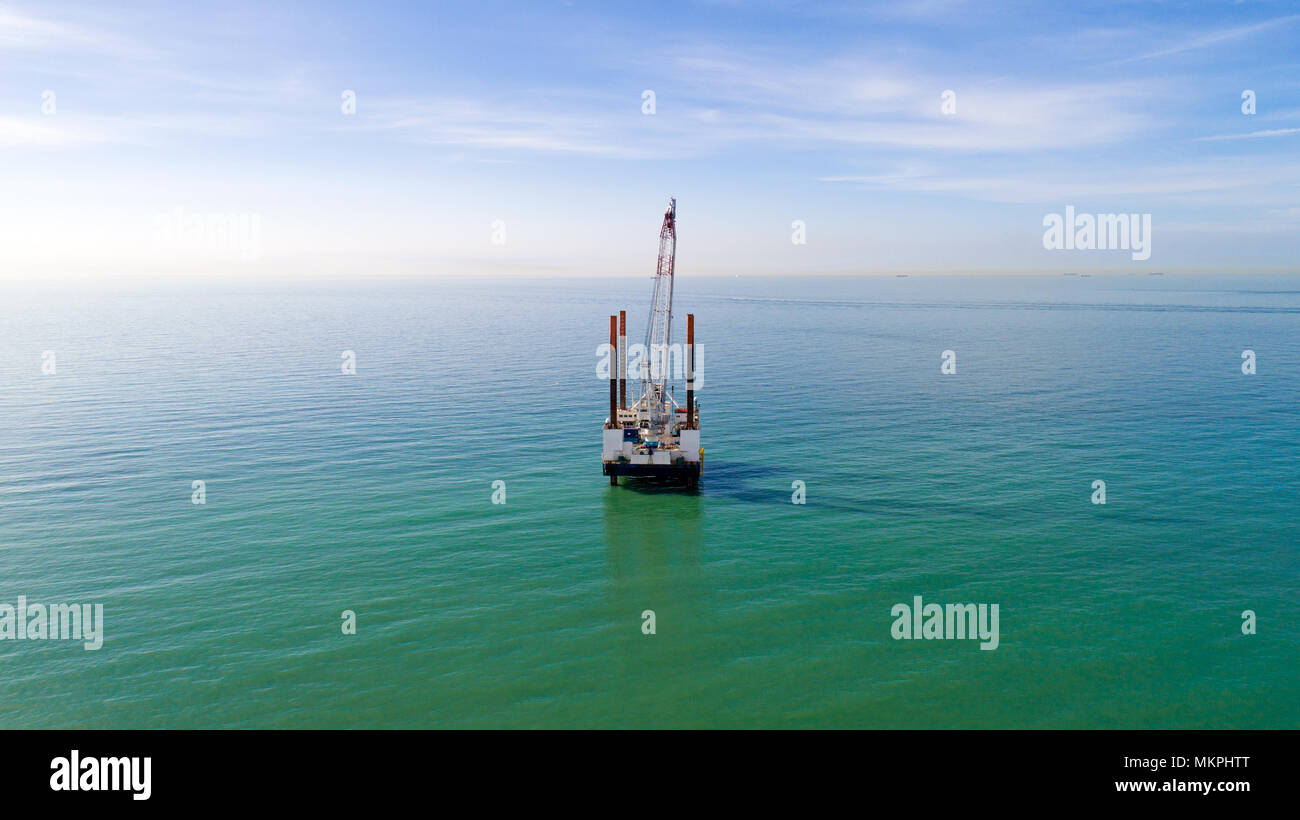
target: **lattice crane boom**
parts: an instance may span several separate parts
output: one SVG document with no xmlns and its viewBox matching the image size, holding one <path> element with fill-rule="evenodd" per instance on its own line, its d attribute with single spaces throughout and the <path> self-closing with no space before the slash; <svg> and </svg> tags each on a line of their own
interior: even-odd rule
<svg viewBox="0 0 1300 820">
<path fill-rule="evenodd" d="M 643 370 L 641 394 L 644 406 L 649 412 L 652 429 L 657 429 L 667 421 L 666 403 L 667 399 L 668 361 L 671 327 L 676 235 L 675 227 L 676 203 L 673 197 L 667 206 L 661 227 L 658 260 L 647 327 L 646 348 L 650 361 L 650 367 Z"/>
</svg>

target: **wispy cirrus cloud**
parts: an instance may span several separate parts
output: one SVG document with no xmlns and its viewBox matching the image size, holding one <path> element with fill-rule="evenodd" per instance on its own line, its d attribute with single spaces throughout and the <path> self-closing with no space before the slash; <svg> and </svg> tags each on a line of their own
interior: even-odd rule
<svg viewBox="0 0 1300 820">
<path fill-rule="evenodd" d="M 1189 195 L 1203 195 L 1210 201 L 1255 204 L 1269 201 L 1286 202 L 1295 200 L 1291 191 L 1300 181 L 1300 159 L 1283 164 L 1264 158 L 1232 157 L 1162 165 L 1140 170 L 1087 168 L 1080 172 L 1032 168 L 1021 172 L 992 174 L 954 172 L 951 167 L 927 164 L 910 164 L 884 173 L 827 175 L 819 178 L 820 182 L 845 184 L 890 191 L 938 193 L 991 202 L 1024 204 L 1068 200 L 1139 197 L 1149 200 L 1168 198 L 1186 202 Z"/>
<path fill-rule="evenodd" d="M 1240 40 L 1262 32 L 1287 26 L 1300 21 L 1300 15 L 1289 15 L 1260 22 L 1197 33 L 1169 43 L 1159 49 L 1111 61 L 1115 65 L 1169 56 L 1202 49 Z"/>
<path fill-rule="evenodd" d="M 370 101 L 366 121 L 336 126 L 340 129 L 385 132 L 397 138 L 465 148 L 581 154 L 628 158 L 684 157 L 714 154 L 735 147 L 769 146 L 805 150 L 882 148 L 935 153 L 964 153 L 1056 150 L 1117 142 L 1145 132 L 1159 124 L 1148 102 L 1165 92 L 1161 84 L 1130 80 L 1101 83 L 1013 83 L 1004 79 L 968 77 L 960 85 L 957 116 L 940 113 L 941 94 L 952 80 L 897 66 L 876 66 L 838 58 L 790 68 L 789 61 L 750 58 L 731 52 L 709 55 L 691 52 L 665 62 L 670 67 L 659 90 L 656 116 L 641 116 L 639 98 L 598 93 L 540 91 L 500 98 L 398 98 Z"/>
<path fill-rule="evenodd" d="M 663 136 L 664 121 L 651 118 L 641 121 L 638 109 L 626 101 L 604 100 L 603 104 L 594 104 L 591 98 L 542 101 L 543 93 L 486 99 L 462 97 L 392 98 L 365 101 L 367 117 L 333 126 L 329 130 L 386 135 L 403 141 L 462 149 L 478 149 L 498 152 L 589 155 L 598 157 L 647 158 L 667 156 L 672 153 L 657 143 L 656 135 Z M 619 115 L 620 107 L 628 110 Z"/>
<path fill-rule="evenodd" d="M 1262 130 L 1246 133 L 1209 136 L 1195 138 L 1199 141 L 1225 141 L 1286 136 L 1300 134 L 1300 128 L 1283 128 Z"/>
<path fill-rule="evenodd" d="M 83 53 L 90 52 L 120 56 L 142 56 L 154 51 L 131 39 L 112 33 L 84 26 L 31 16 L 0 7 L 0 49 L 28 51 L 58 51 Z"/>
<path fill-rule="evenodd" d="M 67 118 L 57 123 L 47 117 L 39 120 L 32 118 L 0 117 L 0 146 L 10 149 L 23 148 L 42 150 L 50 150 L 74 147 L 81 147 L 113 141 L 109 134 L 84 122 L 74 123 Z"/>
<path fill-rule="evenodd" d="M 182 134 L 207 138 L 251 138 L 267 136 L 267 125 L 256 120 L 232 115 L 194 113 L 106 116 L 61 113 L 55 116 L 0 117 L 0 145 L 12 150 L 23 149 L 42 151 L 85 148 L 106 145 L 154 145 L 165 143 L 169 137 Z"/>
</svg>

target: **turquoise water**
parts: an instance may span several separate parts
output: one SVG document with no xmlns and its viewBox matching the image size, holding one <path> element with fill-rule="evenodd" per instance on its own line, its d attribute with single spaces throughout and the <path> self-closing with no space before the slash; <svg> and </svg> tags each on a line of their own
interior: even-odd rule
<svg viewBox="0 0 1300 820">
<path fill-rule="evenodd" d="M 698 315 L 706 469 L 699 495 L 609 484 L 600 474 L 599 435 L 608 395 L 594 368 L 610 312 L 626 307 L 633 338 L 643 334 L 650 280 L 155 282 L 66 286 L 0 285 L 0 603 L 103 603 L 105 644 L 95 653 L 72 641 L 0 641 L 0 727 L 1300 727 L 1300 520 L 1300 277 L 1170 276 L 679 280 L 675 307 Z M 999 604 L 1000 647 L 982 652 L 972 640 L 892 640 L 890 607 L 919 595 L 927 602 Z M 1241 374 L 1241 350 L 1257 351 L 1258 374 Z M 342 350 L 356 351 L 357 375 L 340 373 Z M 957 374 L 940 374 L 943 350 L 956 351 Z M 1242 635 L 1242 610 L 1256 612 L 1258 634 Z M 342 611 L 357 613 L 357 635 L 341 634 Z M 1093 480 L 1106 481 L 1107 504 L 1091 504 Z M 206 481 L 206 505 L 190 503 L 194 479 Z M 807 504 L 790 504 L 793 481 L 806 482 Z M 641 633 L 644 609 L 656 612 L 656 635 Z M 490 503 L 495 480 L 506 481 L 506 504 Z M 43 351 L 56 352 L 56 373 L 41 373 Z"/>
</svg>

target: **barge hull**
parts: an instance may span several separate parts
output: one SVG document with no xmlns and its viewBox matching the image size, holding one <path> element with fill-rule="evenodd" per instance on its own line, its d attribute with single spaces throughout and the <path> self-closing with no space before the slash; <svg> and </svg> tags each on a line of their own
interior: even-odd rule
<svg viewBox="0 0 1300 820">
<path fill-rule="evenodd" d="M 608 462 L 603 463 L 603 473 L 611 478 L 611 484 L 617 483 L 618 476 L 678 479 L 692 486 L 697 483 L 702 470 L 702 462 L 696 461 L 679 465 L 673 464 L 643 464 Z"/>
</svg>

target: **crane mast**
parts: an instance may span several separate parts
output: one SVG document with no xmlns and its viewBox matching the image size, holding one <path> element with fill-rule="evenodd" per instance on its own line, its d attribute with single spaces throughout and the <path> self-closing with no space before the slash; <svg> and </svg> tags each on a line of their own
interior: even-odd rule
<svg viewBox="0 0 1300 820">
<path fill-rule="evenodd" d="M 675 197 L 666 208 L 660 233 L 659 252 L 645 343 L 650 365 L 642 368 L 642 408 L 648 412 L 651 430 L 659 431 L 668 421 L 667 399 L 668 361 L 670 340 L 676 235 L 675 230 Z"/>
</svg>

